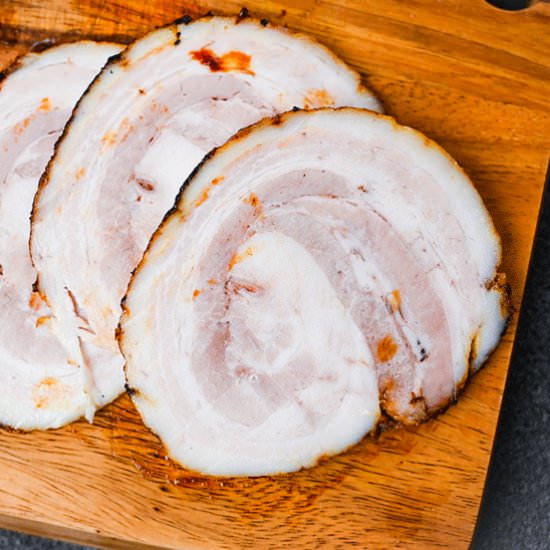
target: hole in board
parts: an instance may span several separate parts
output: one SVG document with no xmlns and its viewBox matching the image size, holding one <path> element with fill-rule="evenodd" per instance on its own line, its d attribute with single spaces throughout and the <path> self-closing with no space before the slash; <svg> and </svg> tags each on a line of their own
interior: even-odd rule
<svg viewBox="0 0 550 550">
<path fill-rule="evenodd" d="M 537 0 L 484 0 L 493 6 L 503 10 L 510 11 L 517 11 L 525 9 L 534 4 Z"/>
</svg>

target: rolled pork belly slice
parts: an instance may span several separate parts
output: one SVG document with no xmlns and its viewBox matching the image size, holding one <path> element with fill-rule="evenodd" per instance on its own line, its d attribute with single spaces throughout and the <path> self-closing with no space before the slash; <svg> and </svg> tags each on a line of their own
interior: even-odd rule
<svg viewBox="0 0 550 550">
<path fill-rule="evenodd" d="M 499 340 L 509 314 L 503 274 L 498 272 L 501 253 L 499 239 L 480 197 L 463 171 L 441 148 L 421 134 L 386 117 L 365 110 L 347 109 L 292 112 L 247 128 L 211 154 L 183 186 L 176 203 L 154 235 L 130 283 L 120 327 L 120 338 L 131 395 L 145 422 L 161 438 L 173 459 L 192 469 L 215 475 L 260 475 L 291 471 L 314 464 L 321 456 L 336 453 L 357 442 L 387 416 L 406 425 L 421 422 L 453 401 L 469 374 L 480 367 Z"/>
<path fill-rule="evenodd" d="M 36 273 L 31 262 L 28 244 L 30 225 L 29 218 L 39 179 L 54 150 L 54 145 L 79 98 L 110 56 L 119 52 L 121 48 L 114 44 L 84 41 L 55 47 L 40 53 L 31 53 L 21 58 L 7 71 L 7 75 L 0 85 L 0 371 L 0 424 L 23 430 L 56 428 L 85 414 L 86 403 L 87 373 L 72 362 L 73 352 L 68 348 L 45 298 L 36 287 Z M 113 398 L 112 389 L 101 387 L 98 403 L 102 404 Z M 70 231 L 72 227 L 60 227 L 58 231 Z M 117 381 L 119 388 L 124 382 L 120 375 Z"/>
<path fill-rule="evenodd" d="M 325 48 L 305 37 L 249 19 L 236 23 L 234 18 L 209 17 L 191 24 L 181 23 L 157 30 L 140 39 L 108 64 L 80 102 L 41 183 L 32 215 L 31 253 L 39 275 L 39 290 L 46 298 L 63 329 L 66 346 L 75 349 L 71 359 L 78 367 L 89 371 L 89 411 L 102 402 L 104 393 L 114 397 L 121 388 L 123 360 L 114 337 L 120 316 L 120 304 L 130 278 L 152 234 L 173 202 L 180 186 L 206 152 L 220 145 L 239 129 L 266 116 L 297 106 L 307 108 L 328 105 L 352 105 L 380 110 L 379 102 L 361 83 L 359 76 Z"/>
</svg>

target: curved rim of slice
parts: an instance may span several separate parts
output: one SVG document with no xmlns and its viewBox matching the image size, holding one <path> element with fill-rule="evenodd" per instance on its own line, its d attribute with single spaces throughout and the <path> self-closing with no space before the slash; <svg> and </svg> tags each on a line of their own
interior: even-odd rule
<svg viewBox="0 0 550 550">
<path fill-rule="evenodd" d="M 458 170 L 470 187 L 482 208 L 483 220 L 487 229 L 487 237 L 495 246 L 497 254 L 491 279 L 486 286 L 487 290 L 493 290 L 499 294 L 501 320 L 503 327 L 499 338 L 496 343 L 485 355 L 483 362 L 473 371 L 473 358 L 466 358 L 467 366 L 464 378 L 456 383 L 455 392 L 447 402 L 430 412 L 429 416 L 412 423 L 416 424 L 426 421 L 443 412 L 456 401 L 456 397 L 462 392 L 468 379 L 481 365 L 485 364 L 498 345 L 510 321 L 513 311 L 511 300 L 511 290 L 504 274 L 499 271 L 502 258 L 502 247 L 501 240 L 486 206 L 473 183 L 459 163 L 440 145 L 418 130 L 397 123 L 393 117 L 354 107 L 341 107 L 339 108 L 324 108 L 313 110 L 305 110 L 297 109 L 262 120 L 239 131 L 223 145 L 212 150 L 193 171 L 182 185 L 173 206 L 166 214 L 151 238 L 144 253 L 129 282 L 126 294 L 121 303 L 123 312 L 117 330 L 117 338 L 121 351 L 126 359 L 124 325 L 130 318 L 132 314 L 128 303 L 128 299 L 141 272 L 147 263 L 155 245 L 162 238 L 165 227 L 177 216 L 184 221 L 188 213 L 184 198 L 186 192 L 200 172 L 250 135 L 271 127 L 281 125 L 295 117 L 306 117 L 324 111 L 345 112 L 360 116 L 376 117 L 390 123 L 395 130 L 409 134 L 422 141 L 426 148 L 433 149 Z M 126 390 L 137 409 L 141 413 L 138 402 L 140 394 L 138 388 L 132 385 L 132 381 L 128 375 L 128 361 L 124 367 L 126 382 Z M 392 426 L 406 424 L 390 417 L 383 410 L 375 427 L 367 435 L 375 434 L 380 426 L 387 423 Z M 188 468 L 185 464 L 179 462 L 162 438 L 148 423 L 146 418 L 141 414 L 144 423 L 160 439 L 168 454 L 176 463 Z M 235 474 L 214 473 L 220 477 L 239 475 Z M 264 475 L 277 475 L 272 473 Z"/>
<path fill-rule="evenodd" d="M 10 63 L 5 68 L 0 71 L 0 89 L 5 80 L 18 70 L 28 68 L 35 64 L 40 62 L 41 56 L 44 54 L 48 55 L 52 53 L 56 53 L 72 47 L 76 45 L 89 45 L 93 46 L 97 45 L 110 46 L 115 46 L 124 49 L 126 45 L 107 40 L 78 39 L 59 43 L 54 43 L 40 50 L 30 50 L 19 55 Z M 86 89 L 86 92 L 93 82 L 93 79 Z M 107 63 L 112 56 L 109 56 Z M 115 56 L 120 54 L 114 54 Z"/>
<path fill-rule="evenodd" d="M 31 214 L 31 234 L 29 240 L 29 245 L 32 250 L 32 232 L 33 222 L 36 218 L 41 194 L 49 182 L 50 174 L 50 168 L 55 160 L 57 151 L 65 139 L 71 128 L 71 124 L 78 113 L 78 107 L 85 99 L 100 83 L 107 72 L 116 66 L 122 67 L 131 61 L 134 54 L 139 57 L 141 44 L 154 36 L 167 30 L 172 30 L 174 37 L 174 44 L 178 45 L 181 38 L 181 34 L 189 24 L 200 22 L 204 22 L 215 19 L 220 20 L 225 20 L 229 23 L 255 25 L 259 30 L 267 28 L 278 31 L 304 43 L 304 45 L 319 49 L 329 56 L 334 63 L 354 76 L 357 83 L 358 93 L 370 95 L 381 111 L 384 109 L 383 103 L 376 93 L 368 88 L 364 83 L 360 73 L 346 63 L 332 51 L 329 47 L 318 41 L 313 37 L 300 32 L 294 31 L 282 25 L 278 25 L 268 22 L 263 25 L 263 21 L 246 15 L 244 19 L 239 16 L 223 16 L 209 14 L 195 19 L 184 16 L 164 26 L 155 29 L 138 38 L 119 53 L 111 57 L 103 68 L 90 84 L 75 106 L 72 114 L 55 146 L 53 154 L 40 179 L 37 191 L 34 198 Z"/>
</svg>

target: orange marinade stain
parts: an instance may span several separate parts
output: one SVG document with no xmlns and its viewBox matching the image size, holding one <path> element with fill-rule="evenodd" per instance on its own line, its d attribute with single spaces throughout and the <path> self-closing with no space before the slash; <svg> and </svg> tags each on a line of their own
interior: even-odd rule
<svg viewBox="0 0 550 550">
<path fill-rule="evenodd" d="M 202 292 L 198 289 L 195 289 L 193 293 L 193 300 L 195 300 L 201 293 Z"/>
<path fill-rule="evenodd" d="M 239 71 L 252 75 L 256 74 L 250 69 L 251 56 L 239 51 L 234 50 L 220 56 L 216 55 L 211 49 L 203 48 L 200 50 L 190 52 L 191 57 L 202 64 L 206 66 L 213 72 L 220 72 Z"/>
<path fill-rule="evenodd" d="M 35 325 L 38 328 L 40 326 L 49 319 L 53 318 L 52 317 L 51 315 L 46 315 L 48 316 L 42 316 L 37 319 Z"/>
<path fill-rule="evenodd" d="M 33 291 L 30 296 L 28 304 L 31 309 L 35 311 L 38 311 L 42 306 L 45 301 L 44 297 L 42 296 L 40 292 Z"/>
<path fill-rule="evenodd" d="M 33 400 L 36 408 L 41 408 L 48 404 L 49 398 L 48 393 L 57 383 L 57 379 L 50 377 L 44 379 L 34 387 L 33 392 Z"/>
<path fill-rule="evenodd" d="M 258 214 L 262 214 L 263 208 L 262 204 L 260 200 L 256 194 L 252 192 L 248 197 L 243 200 L 244 203 L 249 204 L 255 209 L 257 215 Z"/>
<path fill-rule="evenodd" d="M 388 298 L 388 302 L 390 306 L 392 313 L 398 312 L 401 313 L 401 299 L 400 292 L 398 289 L 394 290 L 393 290 Z"/>
<path fill-rule="evenodd" d="M 235 253 L 232 257 L 230 262 L 228 266 L 228 270 L 230 271 L 233 269 L 234 265 L 240 262 L 247 256 L 252 256 L 253 254 L 253 248 L 249 247 L 241 254 Z"/>
<path fill-rule="evenodd" d="M 107 131 L 103 136 L 101 140 L 103 144 L 108 146 L 113 145 L 116 143 L 116 133 L 111 131 Z"/>
<path fill-rule="evenodd" d="M 39 111 L 47 111 L 51 110 L 52 106 L 52 105 L 48 97 L 44 97 L 40 102 L 40 104 L 38 108 Z"/>
<path fill-rule="evenodd" d="M 334 98 L 324 89 L 309 89 L 304 99 L 304 105 L 306 109 L 313 108 L 325 107 L 334 105 Z"/>
<path fill-rule="evenodd" d="M 377 347 L 377 357 L 380 362 L 386 362 L 393 358 L 396 353 L 398 349 L 397 345 L 394 341 L 391 335 L 387 335 L 378 342 Z"/>
<path fill-rule="evenodd" d="M 13 131 L 16 136 L 20 136 L 29 125 L 33 116 L 34 115 L 31 115 L 20 122 L 14 126 Z"/>
<path fill-rule="evenodd" d="M 210 191 L 212 187 L 218 185 L 224 178 L 224 176 L 220 176 L 215 178 L 210 182 L 209 187 L 203 190 L 199 198 L 194 201 L 193 205 L 196 207 L 200 206 L 202 204 L 208 199 Z"/>
<path fill-rule="evenodd" d="M 210 190 L 209 188 L 208 188 L 203 191 L 198 199 L 197 199 L 194 204 L 196 208 L 197 207 L 204 203 L 208 198 Z"/>
</svg>

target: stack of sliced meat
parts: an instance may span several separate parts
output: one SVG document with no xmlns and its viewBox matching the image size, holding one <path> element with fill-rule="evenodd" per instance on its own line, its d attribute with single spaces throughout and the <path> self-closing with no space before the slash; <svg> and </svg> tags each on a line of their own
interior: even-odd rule
<svg viewBox="0 0 550 550">
<path fill-rule="evenodd" d="M 161 437 L 173 457 L 186 466 L 216 475 L 259 475 L 291 471 L 314 464 L 320 456 L 337 453 L 361 439 L 387 417 L 404 424 L 419 423 L 448 405 L 497 344 L 509 314 L 503 275 L 498 273 L 500 244 L 490 218 L 471 182 L 444 151 L 421 135 L 378 113 L 381 104 L 361 83 L 359 77 L 326 49 L 306 38 L 254 21 L 209 17 L 190 24 L 187 20 L 149 34 L 109 61 L 80 100 L 43 175 L 33 204 L 29 259 L 27 218 L 37 181 L 72 105 L 114 46 L 79 44 L 34 56 L 8 77 L 0 92 L 1 129 L 6 142 L 0 209 L 0 297 L 15 323 L 0 341 L 0 379 L 10 391 L 0 402 L 0 423 L 24 429 L 56 427 L 84 415 L 91 421 L 96 410 L 116 397 L 127 383 L 146 424 Z M 9 114 L 10 93 L 23 77 L 40 80 L 39 68 L 51 65 L 52 90 L 39 99 L 35 91 Z M 80 82 L 73 97 L 61 82 Z M 71 48 L 85 56 L 86 73 Z"/>
</svg>

